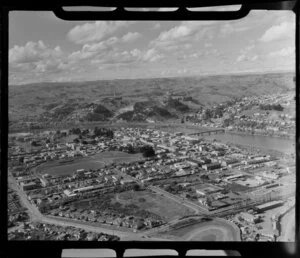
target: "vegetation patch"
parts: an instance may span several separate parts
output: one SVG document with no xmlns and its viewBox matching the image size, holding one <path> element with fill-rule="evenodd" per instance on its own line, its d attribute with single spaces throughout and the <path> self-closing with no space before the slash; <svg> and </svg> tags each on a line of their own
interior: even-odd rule
<svg viewBox="0 0 300 258">
<path fill-rule="evenodd" d="M 193 214 L 194 211 L 163 196 L 151 192 L 147 190 L 143 190 L 145 191 L 133 192 L 131 191 L 123 192 L 117 195 L 116 201 L 126 205 L 131 204 L 135 205 L 142 209 L 146 210 L 159 216 L 163 218 L 167 221 L 174 219 L 176 217 L 180 217 Z M 142 198 L 143 202 L 140 201 Z"/>
</svg>

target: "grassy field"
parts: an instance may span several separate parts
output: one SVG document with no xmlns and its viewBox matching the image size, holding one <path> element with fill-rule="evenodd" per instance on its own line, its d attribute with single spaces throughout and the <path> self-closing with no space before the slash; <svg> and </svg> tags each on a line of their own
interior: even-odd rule
<svg viewBox="0 0 300 258">
<path fill-rule="evenodd" d="M 104 166 L 105 165 L 104 163 L 100 163 L 89 159 L 84 159 L 86 160 L 75 161 L 71 163 L 61 165 L 56 163 L 50 163 L 46 164 L 37 170 L 39 172 L 42 174 L 47 174 L 51 175 L 60 176 L 71 175 L 79 169 L 87 169 L 85 170 L 94 169 L 98 169 Z"/>
<path fill-rule="evenodd" d="M 108 164 L 108 163 L 112 163 L 119 164 L 125 162 L 130 162 L 137 161 L 141 159 L 143 159 L 141 154 L 140 153 L 134 154 L 129 154 L 124 152 L 116 151 L 111 151 L 109 152 L 104 152 L 93 155 L 91 158 L 97 162 L 102 162 Z"/>
<path fill-rule="evenodd" d="M 194 212 L 186 207 L 168 199 L 158 194 L 147 191 L 132 192 L 124 192 L 119 194 L 114 197 L 114 201 L 120 203 L 124 205 L 132 204 L 136 205 L 141 209 L 147 210 L 151 212 L 160 216 L 166 220 L 169 221 L 178 217 L 181 217 L 189 214 L 193 214 Z"/>
<path fill-rule="evenodd" d="M 80 158 L 70 163 L 62 164 L 56 161 L 47 163 L 41 166 L 37 171 L 43 174 L 47 173 L 53 175 L 71 175 L 79 169 L 83 169 L 87 170 L 92 169 L 92 170 L 99 169 L 103 167 L 107 164 L 115 163 L 116 164 L 138 160 L 142 158 L 141 154 L 130 154 L 122 152 L 116 151 L 107 152 L 99 153 L 87 158 Z"/>
</svg>

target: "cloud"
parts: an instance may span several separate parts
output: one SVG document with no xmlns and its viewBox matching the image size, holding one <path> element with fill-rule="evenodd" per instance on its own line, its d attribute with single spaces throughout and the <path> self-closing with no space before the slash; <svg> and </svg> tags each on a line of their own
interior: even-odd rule
<svg viewBox="0 0 300 258">
<path fill-rule="evenodd" d="M 116 37 L 111 37 L 106 40 L 96 43 L 89 44 L 85 44 L 83 45 L 81 50 L 72 52 L 68 57 L 69 60 L 73 62 L 78 62 L 76 61 L 88 59 L 97 55 L 102 52 L 103 54 L 104 52 L 105 51 L 112 50 L 115 44 L 117 44 L 119 41 L 120 40 Z"/>
<path fill-rule="evenodd" d="M 77 69 L 75 62 L 71 62 L 68 58 L 67 54 L 63 52 L 59 46 L 52 48 L 43 43 L 43 41 L 33 42 L 29 41 L 23 46 L 15 46 L 9 50 L 9 64 L 10 80 L 17 83 L 21 82 L 44 81 L 51 81 L 58 76 L 69 74 L 71 70 Z"/>
<path fill-rule="evenodd" d="M 222 36 L 224 36 L 234 33 L 242 32 L 247 30 L 251 28 L 249 27 L 244 26 L 240 26 L 237 24 L 227 23 L 220 25 L 220 32 Z"/>
<path fill-rule="evenodd" d="M 178 70 L 177 68 L 177 73 L 180 74 L 185 74 L 189 72 L 189 69 L 183 68 L 179 68 Z"/>
<path fill-rule="evenodd" d="M 62 61 L 60 60 L 55 60 L 51 59 L 53 60 L 44 60 L 37 63 L 36 62 L 35 72 L 39 73 L 43 73 L 47 72 L 48 74 L 51 73 L 56 73 L 64 70 L 68 68 L 68 65 Z"/>
<path fill-rule="evenodd" d="M 254 61 L 258 59 L 258 55 L 255 55 L 249 60 Z"/>
<path fill-rule="evenodd" d="M 67 68 L 67 65 L 65 61 L 65 55 L 59 46 L 54 47 L 56 48 L 51 48 L 46 45 L 41 41 L 35 42 L 29 41 L 23 46 L 15 46 L 9 50 L 9 65 L 10 72 L 17 73 L 24 73 L 28 75 L 32 75 L 36 76 L 36 74 L 41 73 L 53 73 L 61 71 Z"/>
<path fill-rule="evenodd" d="M 73 42 L 77 44 L 83 44 L 102 40 L 105 37 L 112 34 L 121 28 L 133 23 L 132 21 L 97 21 L 93 23 L 86 23 L 82 25 L 78 25 L 73 28 L 68 32 L 67 37 Z"/>
<path fill-rule="evenodd" d="M 242 54 L 238 56 L 236 60 L 238 62 L 244 61 L 246 58 L 247 57 L 243 54 Z"/>
<path fill-rule="evenodd" d="M 212 47 L 212 43 L 206 42 L 204 45 L 205 49 L 206 48 Z"/>
<path fill-rule="evenodd" d="M 285 47 L 287 48 L 282 48 L 281 50 L 269 53 L 269 56 L 272 57 L 284 57 L 291 56 L 295 54 L 295 48 L 293 47 Z"/>
<path fill-rule="evenodd" d="M 295 23 L 293 22 L 282 22 L 281 24 L 273 26 L 270 28 L 261 36 L 260 41 L 264 42 L 268 42 L 276 40 L 284 39 L 293 37 L 295 32 Z"/>
<path fill-rule="evenodd" d="M 33 63 L 38 61 L 42 59 L 51 58 L 57 58 L 61 56 L 62 52 L 59 46 L 58 46 L 53 49 L 52 49 L 48 47 L 41 41 L 36 42 L 28 41 L 25 46 L 20 46 L 16 45 L 12 48 L 9 51 L 9 63 Z"/>
<path fill-rule="evenodd" d="M 167 31 L 162 32 L 159 36 L 158 39 L 158 41 L 164 41 L 175 40 L 179 38 L 185 37 L 191 34 L 192 33 L 192 29 L 186 26 L 182 25 L 181 26 L 177 26 Z"/>
<path fill-rule="evenodd" d="M 249 45 L 247 45 L 240 50 L 240 54 L 237 58 L 236 60 L 237 62 L 246 61 L 254 61 L 258 59 L 259 59 L 259 57 L 258 55 L 253 53 L 254 48 L 255 50 L 255 45 L 251 40 Z"/>
<path fill-rule="evenodd" d="M 108 67 L 110 68 L 115 67 L 121 65 L 127 65 L 137 63 L 146 63 L 150 62 L 150 63 L 159 61 L 163 59 L 164 55 L 160 53 L 156 50 L 152 48 L 147 50 L 142 50 L 144 51 L 135 48 L 135 49 L 131 50 L 117 51 L 112 51 L 103 56 L 100 57 L 91 61 L 92 65 L 97 65 L 101 64 L 100 69 L 103 69 Z"/>
<path fill-rule="evenodd" d="M 237 57 L 236 61 L 238 62 L 247 61 L 255 61 L 260 57 L 257 55 L 252 55 L 254 56 L 243 54 L 241 54 Z"/>
<path fill-rule="evenodd" d="M 191 58 L 193 58 L 197 59 L 204 56 L 204 53 L 201 51 L 197 51 L 199 52 L 196 52 L 190 55 Z"/>
<path fill-rule="evenodd" d="M 130 42 L 134 41 L 142 36 L 140 33 L 136 32 L 130 32 L 126 34 L 122 37 L 122 41 L 125 42 Z"/>
<path fill-rule="evenodd" d="M 152 48 L 148 50 L 143 54 L 142 59 L 142 60 L 151 62 L 155 62 L 160 60 L 163 59 L 164 56 L 156 51 L 154 48 Z"/>
<path fill-rule="evenodd" d="M 212 20 L 203 20 L 201 21 L 182 21 L 181 25 L 184 26 L 186 26 L 193 30 L 196 30 L 205 26 L 211 26 L 209 25 L 219 24 L 223 22 Z"/>
<path fill-rule="evenodd" d="M 183 21 L 178 25 L 168 30 L 161 32 L 157 38 L 151 41 L 149 45 L 155 48 L 159 48 L 168 51 L 170 50 L 173 51 L 182 47 L 182 44 L 185 44 L 188 40 L 190 44 L 192 41 L 199 40 L 205 37 L 211 39 L 213 36 L 213 31 L 209 26 L 213 24 L 218 23 L 218 21 Z"/>
</svg>

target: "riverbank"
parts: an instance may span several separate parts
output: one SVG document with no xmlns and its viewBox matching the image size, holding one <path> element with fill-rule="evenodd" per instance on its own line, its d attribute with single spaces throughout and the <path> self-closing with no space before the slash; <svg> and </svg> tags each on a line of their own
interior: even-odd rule
<svg viewBox="0 0 300 258">
<path fill-rule="evenodd" d="M 295 142 L 289 139 L 277 138 L 265 136 L 259 136 L 242 134 L 227 133 L 222 134 L 218 134 L 206 136 L 203 138 L 210 139 L 220 141 L 230 145 L 231 144 L 244 148 L 252 152 L 259 151 L 270 154 L 272 152 L 276 155 L 290 155 L 295 153 Z"/>
<path fill-rule="evenodd" d="M 281 234 L 278 241 L 293 242 L 295 241 L 295 206 L 291 209 L 285 214 L 280 218 L 280 226 L 282 230 L 281 229 Z"/>
<path fill-rule="evenodd" d="M 258 136 L 263 136 L 267 137 L 278 138 L 290 140 L 295 140 L 295 134 L 282 134 L 278 135 L 276 134 L 260 133 L 254 133 L 238 131 L 234 130 L 234 131 L 225 129 L 225 132 L 229 134 L 247 135 Z"/>
</svg>

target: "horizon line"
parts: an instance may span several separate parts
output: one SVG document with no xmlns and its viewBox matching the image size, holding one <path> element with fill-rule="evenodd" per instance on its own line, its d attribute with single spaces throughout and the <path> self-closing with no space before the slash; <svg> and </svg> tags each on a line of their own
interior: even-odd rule
<svg viewBox="0 0 300 258">
<path fill-rule="evenodd" d="M 129 78 L 121 78 L 101 79 L 86 80 L 70 81 L 45 81 L 35 82 L 20 84 L 8 84 L 9 88 L 11 86 L 23 86 L 37 84 L 45 83 L 49 84 L 62 83 L 77 83 L 92 82 L 103 81 L 124 80 L 139 80 L 156 79 L 175 78 L 179 78 L 200 77 L 206 77 L 213 76 L 228 75 L 228 76 L 232 75 L 236 76 L 241 75 L 253 74 L 251 75 L 258 74 L 262 74 L 283 73 L 295 73 L 295 70 L 284 70 L 280 69 L 282 70 L 276 70 L 256 71 L 236 71 L 232 72 L 214 73 L 205 73 L 201 75 L 194 74 L 194 75 L 169 76 L 155 77 L 147 77 L 141 78 L 143 77 Z"/>
</svg>

